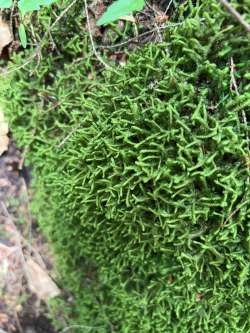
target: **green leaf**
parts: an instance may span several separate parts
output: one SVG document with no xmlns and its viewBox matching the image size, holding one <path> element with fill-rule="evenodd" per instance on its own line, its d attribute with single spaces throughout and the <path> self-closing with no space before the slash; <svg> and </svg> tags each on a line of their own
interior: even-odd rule
<svg viewBox="0 0 250 333">
<path fill-rule="evenodd" d="M 48 6 L 52 4 L 52 3 L 56 1 L 57 0 L 19 0 L 18 5 L 18 6 L 20 10 L 22 15 L 24 15 L 29 12 L 36 11 L 34 10 L 39 10 L 41 6 Z"/>
<path fill-rule="evenodd" d="M 27 44 L 27 38 L 25 28 L 23 24 L 20 24 L 18 31 L 20 40 L 21 42 L 21 46 L 22 44 L 23 48 L 26 48 Z"/>
<path fill-rule="evenodd" d="M 28 12 L 40 9 L 39 2 L 35 0 L 21 0 L 18 2 L 18 6 L 20 10 L 22 15 L 24 15 Z"/>
<path fill-rule="evenodd" d="M 12 6 L 12 0 L 0 0 L 0 8 L 3 9 L 11 8 Z"/>
<path fill-rule="evenodd" d="M 42 6 L 48 6 L 55 2 L 57 0 L 41 0 L 39 1 L 38 1 L 41 7 Z"/>
<path fill-rule="evenodd" d="M 145 2 L 144 0 L 118 0 L 112 4 L 98 21 L 97 24 L 98 26 L 103 25 L 105 25 L 118 19 L 123 16 L 127 15 L 133 12 L 134 11 L 139 11 L 143 9 Z"/>
</svg>

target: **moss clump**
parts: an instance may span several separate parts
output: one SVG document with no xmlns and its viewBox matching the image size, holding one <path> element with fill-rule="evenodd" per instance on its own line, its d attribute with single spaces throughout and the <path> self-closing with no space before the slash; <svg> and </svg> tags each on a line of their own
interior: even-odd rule
<svg viewBox="0 0 250 333">
<path fill-rule="evenodd" d="M 249 129 L 242 121 L 241 113 L 250 106 L 249 58 L 250 44 L 245 31 L 233 22 L 216 1 L 211 0 L 195 7 L 190 4 L 191 12 L 183 25 L 165 34 L 165 44 L 150 45 L 130 56 L 127 65 L 119 69 L 119 74 L 107 71 L 97 80 L 89 79 L 84 69 L 85 59 L 67 63 L 61 68 L 52 69 L 53 77 L 48 81 L 51 61 L 43 60 L 37 74 L 28 79 L 25 71 L 17 72 L 16 79 L 8 93 L 8 111 L 16 137 L 22 145 L 30 145 L 29 160 L 34 169 L 34 185 L 37 194 L 34 203 L 41 225 L 51 240 L 58 255 L 65 284 L 74 294 L 75 304 L 69 312 L 69 321 L 83 326 L 78 331 L 133 333 L 198 332 L 250 332 L 250 294 L 249 260 L 250 252 L 250 210 L 248 177 L 249 172 L 245 162 L 248 155 L 247 133 Z M 232 56 L 236 65 L 240 96 L 230 90 L 230 60 Z M 250 19 L 250 10 L 246 0 L 237 5 Z"/>
</svg>

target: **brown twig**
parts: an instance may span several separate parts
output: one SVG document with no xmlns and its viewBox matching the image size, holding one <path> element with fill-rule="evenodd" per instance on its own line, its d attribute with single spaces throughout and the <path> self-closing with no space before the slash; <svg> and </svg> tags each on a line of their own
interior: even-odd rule
<svg viewBox="0 0 250 333">
<path fill-rule="evenodd" d="M 117 73 L 115 69 L 104 61 L 100 55 L 98 54 L 94 41 L 91 31 L 91 27 L 89 14 L 87 0 L 84 0 L 85 12 L 87 22 L 87 26 L 89 34 L 91 44 L 93 52 L 95 56 L 104 67 L 109 69 L 112 70 Z"/>
<path fill-rule="evenodd" d="M 233 211 L 221 225 L 221 229 L 222 228 L 230 221 L 228 220 L 232 220 L 230 219 L 235 216 L 235 214 L 239 212 L 242 207 L 249 202 L 248 200 L 244 202 Z"/>
<path fill-rule="evenodd" d="M 232 56 L 231 59 L 230 67 L 231 77 L 231 82 L 230 87 L 232 92 L 234 90 L 237 96 L 239 97 L 240 95 L 238 87 L 235 76 L 235 66 L 234 61 Z M 246 127 L 247 130 L 248 125 L 247 118 L 245 110 L 242 110 L 242 117 L 244 124 Z M 246 135 L 247 143 L 248 154 L 250 155 L 249 137 L 248 133 L 246 130 Z M 249 184 L 250 180 L 248 177 L 248 182 Z M 248 167 L 249 168 L 250 170 L 250 167 Z"/>
<path fill-rule="evenodd" d="M 168 24 L 167 24 L 163 26 L 159 26 L 159 27 L 152 29 L 149 31 L 147 31 L 135 37 L 133 37 L 123 42 L 112 45 L 102 45 L 98 46 L 98 48 L 107 49 L 111 49 L 123 46 L 132 42 L 133 42 L 137 43 L 139 38 L 141 38 L 150 34 L 154 32 L 156 32 L 160 30 L 164 30 L 165 29 L 179 26 L 183 24 L 183 22 L 178 23 Z"/>
<path fill-rule="evenodd" d="M 80 328 L 90 330 L 104 328 L 100 326 L 92 326 L 80 325 L 76 324 L 74 325 L 69 326 L 65 327 L 62 331 L 59 332 L 61 333 L 65 333 L 69 331 L 70 330 L 76 329 Z"/>
<path fill-rule="evenodd" d="M 247 23 L 239 12 L 226 0 L 219 0 L 220 2 L 233 17 L 245 28 L 247 32 L 250 32 L 250 24 Z"/>
<path fill-rule="evenodd" d="M 79 125 L 75 127 L 68 133 L 68 134 L 57 146 L 57 148 L 61 148 L 75 132 L 79 129 L 80 125 Z"/>
<path fill-rule="evenodd" d="M 164 14 L 166 15 L 168 12 L 173 2 L 173 0 L 170 0 L 165 10 Z"/>
</svg>

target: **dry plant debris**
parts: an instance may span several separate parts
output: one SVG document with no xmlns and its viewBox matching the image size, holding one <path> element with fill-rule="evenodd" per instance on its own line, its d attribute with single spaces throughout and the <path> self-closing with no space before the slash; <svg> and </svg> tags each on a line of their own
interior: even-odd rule
<svg viewBox="0 0 250 333">
<path fill-rule="evenodd" d="M 15 313 L 17 306 L 19 302 L 19 297 L 22 290 L 23 269 L 22 266 L 22 255 L 21 250 L 19 246 L 15 227 L 12 224 L 9 218 L 4 211 L 4 204 L 1 202 L 0 221 L 0 292 L 0 328 L 8 329 L 13 331 L 14 323 L 9 315 L 10 312 Z"/>
<path fill-rule="evenodd" d="M 12 42 L 13 39 L 10 27 L 8 23 L 3 20 L 1 16 L 0 17 L 0 57 L 2 52 L 2 51 L 4 47 L 5 47 Z"/>
<path fill-rule="evenodd" d="M 15 289 L 18 295 L 22 288 L 22 277 L 25 276 L 27 280 L 29 289 L 40 299 L 47 300 L 59 295 L 60 291 L 47 272 L 45 264 L 43 263 L 39 265 L 32 259 L 30 251 L 26 251 L 27 246 L 27 242 L 16 227 L 3 202 L 0 202 L 1 213 L 0 218 L 1 225 L 0 244 L 0 266 L 1 282 L 0 287 L 11 291 L 12 293 Z M 34 250 L 30 244 L 29 248 L 36 254 L 35 248 Z M 18 288 L 13 288 L 14 285 L 18 285 Z"/>
<path fill-rule="evenodd" d="M 2 156 L 0 156 L 0 333 L 21 332 L 27 333 L 31 327 L 33 333 L 54 332 L 49 320 L 45 317 L 48 311 L 46 304 L 47 300 L 58 292 L 58 289 L 50 278 L 51 272 L 53 265 L 53 254 L 48 250 L 48 245 L 40 233 L 36 230 L 36 223 L 32 217 L 29 210 L 30 199 L 29 196 L 32 195 L 27 188 L 31 176 L 29 170 L 23 166 L 23 155 L 16 147 L 12 140 L 10 140 L 8 151 Z M 34 288 L 32 279 L 36 279 L 36 290 Z M 44 284 L 41 289 L 38 284 Z"/>
<path fill-rule="evenodd" d="M 26 269 L 29 287 L 32 292 L 37 295 L 38 298 L 42 300 L 47 300 L 54 297 L 59 296 L 60 292 L 59 288 L 56 285 L 48 274 L 46 270 L 42 269 L 40 265 L 39 265 L 31 258 L 29 258 L 26 262 Z"/>
<path fill-rule="evenodd" d="M 18 318 L 17 312 L 22 311 L 22 307 L 20 304 L 20 297 L 27 288 L 35 295 L 38 300 L 46 301 L 59 295 L 60 291 L 49 275 L 48 271 L 41 257 L 37 258 L 37 250 L 30 244 L 24 238 L 14 223 L 12 217 L 8 212 L 4 203 L 0 201 L 0 328 L 8 329 L 10 331 L 14 331 L 14 323 L 10 317 L 10 313 L 15 313 Z"/>
<path fill-rule="evenodd" d="M 9 139 L 7 133 L 8 135 L 8 125 L 5 121 L 4 116 L 4 114 L 1 108 L 0 109 L 0 156 L 8 149 Z M 1 44 L 1 26 L 0 27 L 0 46 Z M 1 21 L 0 20 L 0 25 L 1 25 Z"/>
</svg>

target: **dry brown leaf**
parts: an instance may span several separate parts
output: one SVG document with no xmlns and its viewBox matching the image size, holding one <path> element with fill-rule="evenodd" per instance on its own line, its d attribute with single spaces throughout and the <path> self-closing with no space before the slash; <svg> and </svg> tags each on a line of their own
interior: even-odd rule
<svg viewBox="0 0 250 333">
<path fill-rule="evenodd" d="M 4 118 L 4 114 L 0 106 L 0 156 L 8 149 L 9 139 L 7 133 L 8 135 L 8 125 L 5 121 Z M 0 28 L 0 40 L 1 38 L 1 26 Z"/>
<path fill-rule="evenodd" d="M 163 15 L 159 15 L 155 16 L 155 21 L 160 24 L 162 24 L 166 23 L 169 19 L 170 18 L 167 14 L 166 16 L 163 12 Z"/>
<path fill-rule="evenodd" d="M 11 32 L 11 30 L 9 24 L 3 21 L 0 15 L 0 55 L 1 55 L 3 48 L 9 44 L 10 44 L 13 39 Z"/>
<path fill-rule="evenodd" d="M 28 285 L 30 289 L 33 293 L 37 295 L 38 298 L 45 301 L 51 298 L 53 298 L 59 295 L 60 294 L 60 290 L 59 289 L 50 277 L 47 272 L 38 265 L 33 259 L 29 258 L 26 262 L 26 272 L 28 281 Z"/>
</svg>

